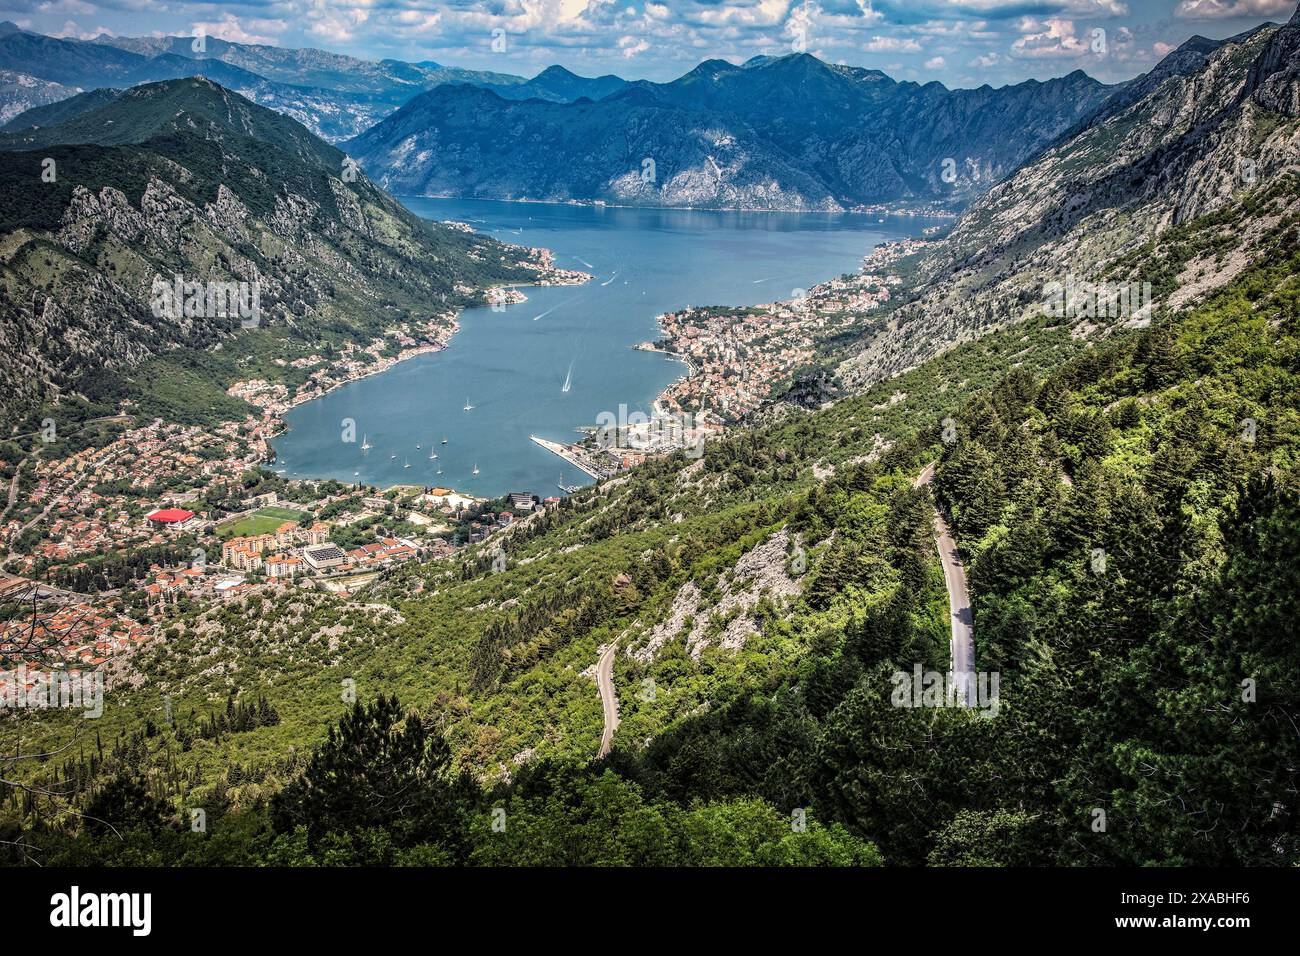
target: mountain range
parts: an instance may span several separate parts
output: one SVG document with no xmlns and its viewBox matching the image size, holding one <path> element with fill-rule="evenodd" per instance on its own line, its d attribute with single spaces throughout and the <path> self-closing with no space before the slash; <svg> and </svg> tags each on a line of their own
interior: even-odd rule
<svg viewBox="0 0 1300 956">
<path fill-rule="evenodd" d="M 412 194 L 778 209 L 834 209 L 910 201 L 962 204 L 985 189 L 1124 88 L 1106 86 L 1079 72 L 1043 83 L 1031 81 L 999 89 L 950 90 L 937 83 L 898 83 L 878 71 L 827 64 L 808 54 L 755 58 L 740 66 L 712 59 L 669 84 L 627 80 L 611 75 L 586 79 L 555 65 L 532 77 L 457 69 L 433 62 L 369 61 L 323 51 L 231 42 L 211 37 L 100 37 L 85 41 L 48 37 L 0 23 L 0 69 L 11 71 L 10 93 L 0 87 L 0 105 L 12 130 L 46 121 L 51 114 L 17 115 L 83 90 L 124 89 L 142 83 L 199 75 L 295 119 L 329 142 L 342 143 L 385 187 Z"/>
<path fill-rule="evenodd" d="M 620 204 L 788 209 L 834 209 L 908 200 L 951 202 L 980 192 L 1101 105 L 1115 90 L 1078 72 L 1043 83 L 1031 81 L 999 89 L 949 90 L 940 84 L 898 83 L 879 71 L 831 65 L 808 54 L 756 58 L 740 66 L 712 59 L 671 83 L 629 82 L 597 100 L 586 95 L 570 103 L 509 99 L 491 88 L 448 83 L 418 95 L 390 116 L 343 145 L 380 182 L 399 193 L 509 199 L 606 201 Z"/>
<path fill-rule="evenodd" d="M 537 278 L 540 269 L 523 250 L 418 218 L 353 169 L 343 154 L 289 117 L 257 105 L 205 78 L 190 78 L 89 93 L 44 108 L 53 124 L 0 135 L 0 346 L 0 409 L 12 424 L 50 401 L 114 401 L 152 390 L 171 413 L 191 417 L 234 412 L 224 393 L 238 358 L 222 345 L 241 336 L 242 371 L 276 379 L 285 360 L 408 322 L 449 324 L 456 307 L 482 299 L 483 289 L 494 282 Z M 260 290 L 260 326 L 250 333 L 226 317 L 205 314 L 170 317 L 153 308 L 154 285 L 177 277 L 196 282 L 247 282 Z"/>
<path fill-rule="evenodd" d="M 443 82 L 471 82 L 506 87 L 525 82 L 523 77 L 445 67 L 433 62 L 410 64 L 392 60 L 369 61 L 313 49 L 288 49 L 205 37 L 199 50 L 193 37 L 124 38 L 102 35 L 92 40 L 56 38 L 26 31 L 9 22 L 0 24 L 0 68 L 78 91 L 105 87 L 124 88 L 143 83 L 200 74 L 260 104 L 292 116 L 324 139 L 333 141 L 355 135 L 420 91 Z M 0 109 L 10 112 L 27 100 L 0 90 Z"/>
<path fill-rule="evenodd" d="M 1040 312 L 1046 283 L 1070 279 L 1121 287 L 1151 285 L 1157 312 L 1200 300 L 1240 274 L 1300 211 L 1295 190 L 1298 163 L 1295 121 L 1300 115 L 1300 18 L 1285 25 L 1264 27 L 1217 43 L 1194 37 L 1083 124 L 994 187 L 968 209 L 946 238 L 914 263 L 917 296 L 867 331 L 838 369 L 848 387 L 860 388 L 916 365 L 936 351 Z M 1104 315 L 1080 319 L 1079 335 L 1110 324 Z M 1193 237 L 1188 228 L 1193 220 L 1202 224 Z"/>
</svg>

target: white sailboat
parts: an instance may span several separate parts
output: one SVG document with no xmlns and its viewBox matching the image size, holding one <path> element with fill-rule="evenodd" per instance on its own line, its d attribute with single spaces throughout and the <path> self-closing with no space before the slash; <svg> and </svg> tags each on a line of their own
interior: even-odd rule
<svg viewBox="0 0 1300 956">
<path fill-rule="evenodd" d="M 431 450 L 429 457 L 430 460 L 434 460 L 439 457 L 437 453 Z"/>
<path fill-rule="evenodd" d="M 370 450 L 372 446 L 368 441 L 368 437 L 363 433 L 363 442 L 361 446 L 361 451 L 366 451 Z"/>
<path fill-rule="evenodd" d="M 463 410 L 467 412 L 473 410 L 474 406 L 470 403 L 467 397 L 466 403 Z"/>
<path fill-rule="evenodd" d="M 569 393 L 571 386 L 571 366 L 566 374 L 566 378 L 562 387 L 562 393 Z"/>
<path fill-rule="evenodd" d="M 480 471 L 476 463 L 475 463 L 472 474 L 476 476 L 479 475 Z"/>
<path fill-rule="evenodd" d="M 409 459 L 407 459 L 403 467 L 408 469 L 411 467 L 410 464 Z"/>
<path fill-rule="evenodd" d="M 441 440 L 441 444 L 445 445 L 446 444 L 448 443 L 448 439 L 445 437 Z"/>
</svg>

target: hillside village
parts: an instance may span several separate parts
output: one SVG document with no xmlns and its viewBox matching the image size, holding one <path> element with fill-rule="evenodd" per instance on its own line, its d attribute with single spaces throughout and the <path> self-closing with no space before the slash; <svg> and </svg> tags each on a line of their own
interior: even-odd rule
<svg viewBox="0 0 1300 956">
<path fill-rule="evenodd" d="M 904 281 L 892 265 L 926 248 L 926 240 L 906 239 L 882 244 L 864 259 L 862 270 L 817 285 L 790 299 L 741 308 L 691 307 L 659 317 L 663 335 L 656 343 L 644 343 L 641 348 L 667 352 L 687 362 L 691 374 L 669 386 L 661 398 L 668 407 L 683 412 L 711 412 L 729 424 L 741 421 L 773 397 L 775 390 L 815 360 L 819 343 L 862 323 L 891 301 Z"/>
<path fill-rule="evenodd" d="M 208 429 L 155 422 L 137 428 L 114 422 L 102 444 L 64 455 L 39 453 L 2 463 L 10 494 L 0 517 L 0 545 L 5 559 L 0 598 L 7 608 L 33 608 L 0 620 L 0 650 L 4 664 L 45 665 L 97 667 L 149 641 L 196 602 L 230 602 L 267 588 L 318 587 L 346 595 L 389 567 L 406 561 L 446 558 L 558 500 L 519 492 L 493 503 L 448 488 L 405 486 L 384 490 L 332 481 L 287 480 L 264 468 L 279 418 L 271 412 Z M 48 655 L 41 662 L 21 652 L 34 635 Z"/>
<path fill-rule="evenodd" d="M 351 380 L 381 371 L 406 358 L 443 347 L 455 324 L 442 317 L 420 328 L 397 329 L 364 345 L 347 345 L 335 356 L 311 355 L 284 364 L 303 374 L 293 385 L 256 379 L 233 384 L 228 393 L 257 409 L 242 420 L 209 426 L 164 424 L 160 419 L 131 428 L 124 417 L 103 427 L 101 442 L 60 455 L 56 427 L 52 447 L 0 464 L 9 481 L 9 500 L 0 517 L 6 588 L 11 595 L 41 584 L 63 595 L 57 604 L 40 609 L 40 627 L 58 635 L 64 658 L 96 666 L 149 640 L 195 602 L 234 601 L 263 589 L 317 587 L 344 594 L 365 585 L 384 569 L 407 561 L 446 559 L 538 510 L 558 506 L 559 498 L 516 493 L 492 503 L 447 488 L 403 486 L 382 490 L 334 481 L 287 479 L 269 470 L 273 438 L 283 427 L 284 412 Z M 864 259 L 862 271 L 823 283 L 794 298 L 741 309 L 691 307 L 661 317 L 662 339 L 640 347 L 671 352 L 687 362 L 690 373 L 662 392 L 648 421 L 592 432 L 584 442 L 565 445 L 533 439 L 597 479 L 611 477 L 650 458 L 699 444 L 757 409 L 816 356 L 818 343 L 882 309 L 903 281 L 892 266 L 926 247 L 925 239 L 884 243 Z M 0 636 L 22 625 L 9 620 Z"/>
</svg>

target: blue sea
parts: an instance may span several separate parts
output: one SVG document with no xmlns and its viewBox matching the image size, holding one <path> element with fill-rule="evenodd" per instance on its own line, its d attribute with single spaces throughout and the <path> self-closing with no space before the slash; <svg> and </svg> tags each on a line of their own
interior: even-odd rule
<svg viewBox="0 0 1300 956">
<path fill-rule="evenodd" d="M 648 414 L 657 393 L 685 372 L 681 362 L 631 347 L 658 338 L 657 316 L 690 305 L 741 305 L 791 298 L 795 291 L 859 268 L 862 257 L 883 240 L 919 235 L 929 220 L 827 213 L 767 213 L 637 209 L 487 201 L 403 198 L 412 212 L 431 219 L 460 221 L 503 241 L 552 249 L 557 266 L 590 272 L 597 278 L 581 286 L 523 287 L 529 301 L 497 311 L 487 308 L 467 310 L 446 350 L 405 361 L 382 373 L 345 385 L 286 414 L 288 429 L 274 444 L 286 477 L 333 478 L 385 487 L 397 484 L 441 485 L 486 498 L 520 490 L 544 496 L 560 493 L 556 485 L 586 485 L 592 480 L 528 439 L 533 434 L 559 442 L 575 441 L 577 427 L 594 425 L 600 412 L 617 412 L 620 405 Z M 341 420 L 356 420 L 357 443 L 341 442 Z M 361 436 L 374 447 L 362 452 Z"/>
</svg>

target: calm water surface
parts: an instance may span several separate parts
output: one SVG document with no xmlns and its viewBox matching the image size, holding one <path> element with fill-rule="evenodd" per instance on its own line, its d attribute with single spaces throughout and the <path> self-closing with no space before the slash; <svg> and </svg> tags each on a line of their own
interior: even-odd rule
<svg viewBox="0 0 1300 956">
<path fill-rule="evenodd" d="M 486 498 L 523 490 L 544 496 L 558 494 L 557 484 L 588 484 L 591 479 L 529 440 L 530 433 L 557 441 L 573 441 L 577 426 L 593 425 L 601 411 L 649 411 L 656 394 L 684 373 L 684 365 L 661 355 L 635 351 L 630 346 L 658 338 L 657 316 L 690 305 L 741 305 L 790 298 L 794 291 L 857 269 L 863 256 L 882 240 L 920 234 L 929 220 L 838 214 L 784 214 L 600 208 L 485 201 L 406 198 L 404 204 L 426 218 L 459 220 L 504 241 L 552 249 L 558 266 L 591 272 L 596 280 L 581 286 L 525 287 L 528 301 L 494 313 L 489 307 L 465 311 L 460 329 L 445 350 L 402 362 L 385 372 L 341 387 L 286 414 L 288 431 L 274 442 L 285 476 L 325 478 L 376 485 L 439 484 Z M 341 441 L 341 420 L 355 418 L 358 433 L 374 446 L 368 451 Z"/>
</svg>

